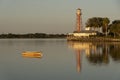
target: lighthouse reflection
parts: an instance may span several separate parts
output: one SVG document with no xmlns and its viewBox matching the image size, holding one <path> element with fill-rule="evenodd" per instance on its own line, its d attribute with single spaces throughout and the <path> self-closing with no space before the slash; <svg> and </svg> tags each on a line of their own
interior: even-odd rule
<svg viewBox="0 0 120 80">
<path fill-rule="evenodd" d="M 75 50 L 76 58 L 76 67 L 78 72 L 80 72 L 82 68 L 82 53 L 85 52 L 88 57 L 90 54 L 90 49 L 94 48 L 96 47 L 92 46 L 92 43 L 86 43 L 76 42 L 68 41 L 68 45 L 69 47 L 74 49 Z"/>
<path fill-rule="evenodd" d="M 67 42 L 69 47 L 69 48 L 73 49 L 75 51 L 76 57 L 76 61 L 77 65 L 76 67 L 78 72 L 80 72 L 82 68 L 82 59 L 83 55 L 85 55 L 85 59 L 92 65 L 106 65 L 110 63 L 110 57 L 111 59 L 111 60 L 116 61 L 120 61 L 120 43 L 106 43 L 102 42 L 104 43 L 86 42 L 88 43 L 84 42 L 75 42 L 69 41 Z"/>
</svg>

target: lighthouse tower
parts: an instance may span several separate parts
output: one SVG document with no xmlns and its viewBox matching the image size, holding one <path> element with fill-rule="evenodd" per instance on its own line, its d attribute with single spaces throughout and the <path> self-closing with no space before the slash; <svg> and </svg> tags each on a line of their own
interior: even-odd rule
<svg viewBox="0 0 120 80">
<path fill-rule="evenodd" d="M 73 33 L 68 33 L 67 38 L 68 41 L 78 41 L 76 40 L 81 41 L 82 39 L 82 41 L 86 40 L 85 41 L 89 39 L 83 39 L 83 37 L 86 38 L 84 37 L 96 36 L 97 34 L 97 32 L 96 31 L 92 31 L 88 30 L 90 31 L 86 30 L 81 30 L 83 29 L 82 22 L 82 15 L 81 10 L 79 7 L 76 11 L 76 22 L 75 31 L 74 29 Z"/>
<path fill-rule="evenodd" d="M 81 9 L 79 7 L 76 11 L 76 32 L 80 32 L 81 31 L 82 19 L 81 14 L 82 16 Z"/>
</svg>

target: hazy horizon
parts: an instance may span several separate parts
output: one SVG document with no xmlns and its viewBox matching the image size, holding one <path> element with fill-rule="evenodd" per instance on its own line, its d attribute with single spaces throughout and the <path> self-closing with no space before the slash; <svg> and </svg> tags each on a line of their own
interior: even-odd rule
<svg viewBox="0 0 120 80">
<path fill-rule="evenodd" d="M 115 20 L 120 19 L 120 9 L 119 11 L 120 5 L 119 7 L 120 1 L 118 0 L 94 0 L 90 1 L 82 0 L 74 0 L 76 1 L 70 0 L 33 0 L 0 0 L 0 33 L 68 33 L 73 31 L 75 27 L 76 21 L 76 10 L 77 8 L 81 8 L 82 9 L 82 13 L 83 25 L 87 20 L 88 18 L 95 17 L 106 17 L 110 18 L 111 21 Z"/>
</svg>

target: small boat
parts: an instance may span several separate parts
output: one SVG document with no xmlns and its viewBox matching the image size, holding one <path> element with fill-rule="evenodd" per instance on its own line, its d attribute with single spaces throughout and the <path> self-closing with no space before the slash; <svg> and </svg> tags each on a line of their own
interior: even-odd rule
<svg viewBox="0 0 120 80">
<path fill-rule="evenodd" d="M 32 51 L 26 51 L 22 53 L 23 58 L 24 57 L 35 58 L 41 58 L 43 56 L 42 52 Z"/>
</svg>

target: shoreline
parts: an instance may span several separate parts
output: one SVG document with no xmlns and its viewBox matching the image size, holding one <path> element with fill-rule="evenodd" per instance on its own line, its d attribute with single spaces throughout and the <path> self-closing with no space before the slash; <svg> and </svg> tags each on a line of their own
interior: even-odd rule
<svg viewBox="0 0 120 80">
<path fill-rule="evenodd" d="M 0 38 L 0 40 L 5 39 L 66 39 L 66 37 L 56 38 L 58 37 L 54 38 L 56 37 L 52 38 Z"/>
<path fill-rule="evenodd" d="M 106 37 L 58 37 L 60 38 L 56 37 L 48 37 L 50 38 L 47 37 L 45 38 L 0 38 L 0 40 L 5 39 L 66 39 L 67 41 L 71 41 L 84 42 L 120 42 L 120 38 Z"/>
<path fill-rule="evenodd" d="M 88 42 L 95 42 L 93 41 L 98 42 L 120 42 L 120 38 L 116 38 L 102 37 L 67 37 L 67 41 L 75 41 Z"/>
</svg>

